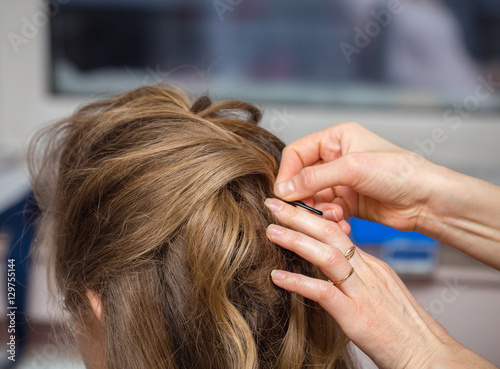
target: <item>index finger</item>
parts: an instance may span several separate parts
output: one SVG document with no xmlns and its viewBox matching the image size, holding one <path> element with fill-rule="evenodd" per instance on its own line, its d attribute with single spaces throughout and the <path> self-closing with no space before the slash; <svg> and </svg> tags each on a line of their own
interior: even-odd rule
<svg viewBox="0 0 500 369">
<path fill-rule="evenodd" d="M 340 139 L 336 139 L 332 132 L 332 127 L 310 134 L 299 139 L 286 146 L 283 151 L 279 171 L 276 180 L 277 184 L 292 177 L 298 173 L 304 168 L 323 161 L 331 161 L 341 156 L 341 150 Z"/>
</svg>

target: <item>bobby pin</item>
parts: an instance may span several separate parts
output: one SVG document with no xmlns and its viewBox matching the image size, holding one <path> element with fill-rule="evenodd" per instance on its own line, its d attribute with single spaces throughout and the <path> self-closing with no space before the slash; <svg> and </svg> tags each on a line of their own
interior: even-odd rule
<svg viewBox="0 0 500 369">
<path fill-rule="evenodd" d="M 319 210 L 314 208 L 307 205 L 301 201 L 291 201 L 291 202 L 283 200 L 284 201 L 289 204 L 294 206 L 298 206 L 310 211 L 320 216 L 324 215 L 322 214 L 324 213 Z"/>
</svg>

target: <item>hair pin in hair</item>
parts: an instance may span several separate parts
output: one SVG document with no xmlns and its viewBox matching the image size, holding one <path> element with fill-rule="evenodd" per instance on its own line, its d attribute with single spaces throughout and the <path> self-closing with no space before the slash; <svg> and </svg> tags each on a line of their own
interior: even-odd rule
<svg viewBox="0 0 500 369">
<path fill-rule="evenodd" d="M 294 206 L 298 206 L 310 211 L 318 215 L 322 216 L 323 214 L 323 212 L 310 206 L 309 206 L 301 201 L 291 201 L 291 202 L 283 200 L 284 201 L 289 204 Z"/>
</svg>

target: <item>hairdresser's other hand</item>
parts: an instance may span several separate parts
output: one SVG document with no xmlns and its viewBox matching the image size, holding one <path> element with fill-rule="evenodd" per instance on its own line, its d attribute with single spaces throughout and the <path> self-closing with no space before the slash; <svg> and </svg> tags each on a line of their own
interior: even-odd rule
<svg viewBox="0 0 500 369">
<path fill-rule="evenodd" d="M 377 222 L 404 231 L 418 231 L 451 246 L 488 265 L 500 270 L 500 187 L 482 180 L 468 176 L 434 164 L 414 153 L 403 149 L 387 141 L 355 123 L 343 123 L 294 141 L 284 149 L 275 188 L 276 196 L 289 201 L 300 199 L 323 211 L 326 219 L 338 221 L 338 216 L 333 215 L 334 205 L 342 207 L 342 216 L 346 219 L 352 216 Z"/>
<path fill-rule="evenodd" d="M 433 175 L 439 167 L 420 157 L 389 142 L 355 123 L 343 123 L 306 136 L 290 144 L 284 149 L 275 188 L 276 196 L 286 200 L 294 200 L 303 199 L 321 209 L 327 209 L 332 202 L 342 206 L 344 219 L 354 216 L 378 222 L 401 230 L 410 231 L 414 230 L 419 217 L 432 191 L 435 179 Z M 327 210 L 324 217 L 331 220 L 337 220 L 338 216 Z"/>
<path fill-rule="evenodd" d="M 429 315 L 410 293 L 396 274 L 388 265 L 358 249 L 349 261 L 344 255 L 353 245 L 348 237 L 340 228 L 338 224 L 316 216 L 304 210 L 296 208 L 276 199 L 267 199 L 266 204 L 284 226 L 270 225 L 267 230 L 267 236 L 274 243 L 292 251 L 319 267 L 326 277 L 334 282 L 345 279 L 345 281 L 335 286 L 326 281 L 284 271 L 276 271 L 272 273 L 273 282 L 278 286 L 317 302 L 335 319 L 347 336 L 381 368 L 495 368 L 492 364 L 461 345 L 451 337 L 437 321 Z M 352 268 L 354 272 L 346 279 Z"/>
</svg>

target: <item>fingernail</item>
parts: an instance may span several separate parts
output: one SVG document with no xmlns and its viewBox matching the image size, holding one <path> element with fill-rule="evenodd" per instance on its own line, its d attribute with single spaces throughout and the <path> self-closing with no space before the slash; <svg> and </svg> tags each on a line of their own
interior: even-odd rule
<svg viewBox="0 0 500 369">
<path fill-rule="evenodd" d="M 332 210 L 328 210 L 328 212 L 331 218 L 338 222 L 340 220 L 338 216 L 335 211 L 336 210 L 330 209 Z"/>
<path fill-rule="evenodd" d="M 293 183 L 290 179 L 289 181 L 282 182 L 276 185 L 276 193 L 279 197 L 283 197 L 287 195 L 292 194 L 295 190 L 295 188 Z"/>
<path fill-rule="evenodd" d="M 265 202 L 265 204 L 271 211 L 276 212 L 281 210 L 283 204 L 280 202 L 276 200 L 272 199 L 266 199 Z"/>
<path fill-rule="evenodd" d="M 275 270 L 274 269 L 271 273 L 271 277 L 275 280 L 281 280 L 285 279 L 286 275 L 283 271 Z"/>
<path fill-rule="evenodd" d="M 268 226 L 268 230 L 269 234 L 273 235 L 278 236 L 284 233 L 284 229 L 282 227 L 272 224 Z"/>
</svg>

